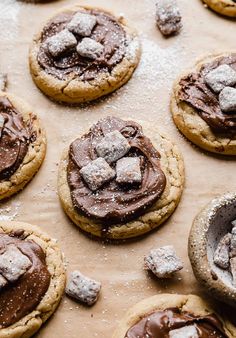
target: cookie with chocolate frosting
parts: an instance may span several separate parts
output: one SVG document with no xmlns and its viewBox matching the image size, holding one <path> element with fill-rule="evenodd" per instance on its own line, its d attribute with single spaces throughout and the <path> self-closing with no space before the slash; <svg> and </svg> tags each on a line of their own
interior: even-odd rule
<svg viewBox="0 0 236 338">
<path fill-rule="evenodd" d="M 213 304 L 211 305 L 199 297 L 194 295 L 161 294 L 146 299 L 132 307 L 121 321 L 112 338 L 142 338 L 146 337 L 153 338 L 163 338 L 167 337 L 174 338 L 210 338 L 231 338 L 235 337 L 236 329 L 231 322 L 218 312 Z"/>
<path fill-rule="evenodd" d="M 83 230 L 96 236 L 117 239 L 136 237 L 152 230 L 164 222 L 173 212 L 178 204 L 183 189 L 184 179 L 184 167 L 182 157 L 176 145 L 170 141 L 156 130 L 148 129 L 133 121 L 125 121 L 115 117 L 108 117 L 98 121 L 89 131 L 72 142 L 68 150 L 64 152 L 59 169 L 58 185 L 60 200 L 65 211 L 75 224 Z"/>
<path fill-rule="evenodd" d="M 52 239 L 38 227 L 26 223 L 18 222 L 7 222 L 1 221 L 0 224 L 0 336 L 12 338 L 23 337 L 30 337 L 36 333 L 44 322 L 54 313 L 59 303 L 65 288 L 65 274 L 61 251 L 58 247 L 55 240 Z"/>
<path fill-rule="evenodd" d="M 132 75 L 139 62 L 140 56 L 140 47 L 139 40 L 135 31 L 127 25 L 123 18 L 118 18 L 106 10 L 85 6 L 76 5 L 70 8 L 65 8 L 52 17 L 35 37 L 30 50 L 29 59 L 31 74 L 36 84 L 44 94 L 56 101 L 71 103 L 78 103 L 91 101 L 110 93 L 120 87 L 128 81 Z"/>
<path fill-rule="evenodd" d="M 220 14 L 231 17 L 236 17 L 236 1 L 234 0 L 201 0 L 206 4 L 213 10 Z"/>
<path fill-rule="evenodd" d="M 174 85 L 171 101 L 171 109 L 174 121 L 179 130 L 192 142 L 205 150 L 219 154 L 228 155 L 236 155 L 236 73 L 236 53 L 233 52 L 211 55 L 200 60 L 192 69 L 181 76 Z"/>
<path fill-rule="evenodd" d="M 45 156 L 46 150 L 46 138 L 44 130 L 39 119 L 29 106 L 25 102 L 11 94 L 0 91 L 0 200 L 8 197 L 22 189 L 33 177 L 41 165 Z"/>
</svg>

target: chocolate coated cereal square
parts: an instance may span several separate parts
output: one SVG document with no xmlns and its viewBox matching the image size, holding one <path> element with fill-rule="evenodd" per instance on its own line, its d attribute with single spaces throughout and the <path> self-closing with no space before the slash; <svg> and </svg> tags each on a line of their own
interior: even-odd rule
<svg viewBox="0 0 236 338">
<path fill-rule="evenodd" d="M 75 271 L 71 273 L 66 289 L 67 296 L 68 295 L 86 304 L 91 306 L 92 305 L 97 301 L 101 287 L 101 283 L 87 277 L 82 274 L 78 271 Z"/>
<path fill-rule="evenodd" d="M 227 269 L 229 266 L 229 258 L 230 260 L 229 254 L 231 239 L 231 234 L 226 234 L 220 241 L 214 254 L 214 262 L 215 264 L 223 269 Z"/>
<path fill-rule="evenodd" d="M 232 237 L 231 235 L 230 251 L 230 257 L 236 257 L 236 227 L 233 227 L 232 232 L 231 230 Z"/>
<path fill-rule="evenodd" d="M 199 337 L 198 332 L 195 326 L 193 325 L 189 325 L 178 329 L 172 330 L 169 333 L 169 337 L 172 338 L 197 338 Z"/>
<path fill-rule="evenodd" d="M 226 113 L 235 113 L 236 111 L 236 89 L 231 87 L 225 87 L 221 92 L 219 96 L 219 99 L 221 110 Z"/>
<path fill-rule="evenodd" d="M 74 33 L 84 37 L 89 36 L 91 35 L 92 31 L 96 24 L 97 20 L 95 16 L 85 13 L 83 13 L 79 12 L 75 14 L 70 22 L 67 26 L 68 30 Z"/>
<path fill-rule="evenodd" d="M 74 35 L 66 29 L 65 29 L 51 37 L 46 40 L 48 50 L 53 57 L 56 57 L 73 48 L 76 47 L 77 43 L 77 41 Z"/>
<path fill-rule="evenodd" d="M 158 0 L 156 4 L 156 19 L 157 25 L 160 30 L 162 34 L 167 36 L 170 35 L 177 33 L 181 29 L 182 25 L 181 20 L 181 16 L 176 0 Z"/>
<path fill-rule="evenodd" d="M 77 46 L 77 50 L 78 54 L 84 57 L 94 60 L 99 57 L 102 53 L 104 49 L 103 45 L 100 43 L 92 39 L 88 38 L 84 38 Z"/>
<path fill-rule="evenodd" d="M 236 82 L 236 73 L 234 69 L 228 65 L 224 64 L 226 65 L 221 65 L 209 72 L 205 77 L 205 81 L 207 84 L 214 92 L 219 93 L 224 87 L 229 86 L 233 86 Z"/>
<path fill-rule="evenodd" d="M 116 164 L 116 181 L 119 183 L 139 183 L 142 181 L 142 177 L 140 165 L 140 158 L 138 157 L 124 157 L 120 159 L 119 159 Z"/>
<path fill-rule="evenodd" d="M 6 251 L 2 254 L 0 256 L 0 272 L 3 276 L 5 278 L 10 282 L 13 282 L 19 279 L 19 277 L 25 273 L 28 268 L 32 265 L 31 262 L 28 257 L 21 252 L 15 245 L 11 244 L 12 245 L 8 245 Z"/>
<path fill-rule="evenodd" d="M 177 255 L 173 246 L 165 246 L 157 249 L 154 249 L 150 251 L 149 255 L 144 258 L 145 266 L 144 264 L 145 269 L 151 270 L 158 278 L 167 278 L 172 277 L 172 274 L 182 269 L 183 265 L 181 261 L 177 256 Z"/>
<path fill-rule="evenodd" d="M 114 178 L 116 174 L 115 172 L 109 165 L 105 160 L 104 158 L 96 158 L 98 159 L 94 160 L 80 170 L 80 173 L 90 189 L 94 191 L 98 189 L 105 183 L 109 181 Z"/>
<path fill-rule="evenodd" d="M 130 150 L 130 146 L 127 140 L 119 131 L 115 130 L 115 131 L 109 133 L 105 135 L 105 136 L 101 141 L 101 142 L 97 144 L 96 148 L 97 154 L 101 157 L 105 158 L 105 160 L 109 163 L 115 162 L 117 160 L 126 155 L 129 150 Z"/>
</svg>

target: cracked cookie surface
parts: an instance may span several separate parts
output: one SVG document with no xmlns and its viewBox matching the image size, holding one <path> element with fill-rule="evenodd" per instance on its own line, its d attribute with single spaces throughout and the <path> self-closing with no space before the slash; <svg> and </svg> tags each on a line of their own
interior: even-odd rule
<svg viewBox="0 0 236 338">
<path fill-rule="evenodd" d="M 115 18 L 112 14 L 105 10 L 86 6 L 82 7 L 77 5 L 69 8 L 64 8 L 49 20 L 46 25 L 42 28 L 41 32 L 36 35 L 30 48 L 29 59 L 30 70 L 34 81 L 41 91 L 53 100 L 68 103 L 79 103 L 91 101 L 108 94 L 119 88 L 129 80 L 133 73 L 139 62 L 141 52 L 139 40 L 135 31 L 127 25 L 123 18 Z M 42 43 L 42 35 L 45 28 L 53 19 L 61 15 L 71 16 L 78 12 L 85 12 L 100 13 L 110 18 L 116 22 L 115 26 L 120 27 L 124 32 L 126 39 L 126 46 L 122 57 L 109 71 L 105 70 L 99 71 L 94 78 L 84 78 L 77 73 L 74 68 L 64 77 L 56 76 L 48 71 L 40 61 L 39 54 Z M 61 71 L 65 70 L 64 61 L 58 64 Z M 74 52 L 72 59 L 78 60 L 78 55 Z M 95 41 L 99 30 L 94 33 Z M 88 59 L 83 59 L 79 61 L 88 62 Z M 111 52 L 105 50 L 108 54 Z M 64 59 L 69 61 L 69 58 Z"/>
<path fill-rule="evenodd" d="M 231 0 L 201 0 L 205 3 L 212 9 L 220 14 L 225 15 L 231 17 L 236 17 L 236 2 L 235 2 Z"/>
<path fill-rule="evenodd" d="M 231 322 L 230 322 L 222 315 L 216 310 L 214 305 L 208 303 L 199 297 L 194 295 L 161 294 L 151 297 L 144 300 L 134 306 L 127 312 L 125 316 L 121 321 L 112 337 L 113 338 L 125 338 L 126 334 L 129 329 L 143 318 L 154 312 L 172 308 L 178 308 L 184 312 L 189 312 L 196 316 L 207 316 L 214 313 L 219 318 L 223 325 L 225 332 L 229 338 L 233 338 L 236 337 L 236 329 Z"/>
<path fill-rule="evenodd" d="M 45 132 L 41 125 L 39 118 L 34 114 L 30 106 L 25 102 L 19 98 L 11 94 L 3 92 L 0 92 L 0 96 L 8 98 L 12 104 L 19 112 L 22 116 L 24 122 L 28 122 L 32 118 L 32 131 L 36 137 L 29 143 L 28 150 L 22 162 L 17 170 L 12 174 L 10 178 L 0 180 L 0 200 L 7 198 L 21 190 L 33 177 L 36 173 L 40 167 L 44 159 L 46 152 L 46 137 Z"/>
<path fill-rule="evenodd" d="M 134 237 L 147 233 L 160 225 L 173 213 L 179 202 L 182 192 L 184 184 L 184 165 L 182 157 L 177 146 L 156 130 L 145 126 L 145 124 L 141 122 L 143 128 L 144 134 L 150 138 L 155 148 L 159 151 L 161 156 L 160 163 L 167 180 L 165 189 L 160 198 L 150 207 L 146 211 L 143 215 L 138 217 L 134 220 L 123 224 L 116 224 L 111 226 L 105 234 L 106 238 L 117 239 L 122 239 Z M 77 212 L 73 206 L 70 190 L 67 179 L 68 153 L 67 149 L 63 154 L 59 167 L 58 184 L 58 191 L 62 206 L 66 213 L 76 225 L 77 225 L 84 231 L 90 233 L 95 236 L 100 237 L 104 236 L 102 224 L 96 223 L 87 217 Z"/>
<path fill-rule="evenodd" d="M 217 133 L 213 132 L 209 125 L 200 117 L 196 109 L 191 106 L 187 103 L 181 100 L 179 95 L 180 85 L 180 80 L 192 73 L 199 72 L 202 66 L 207 64 L 211 62 L 220 57 L 226 57 L 231 53 L 220 53 L 218 54 L 214 54 L 203 58 L 192 68 L 187 72 L 181 75 L 181 76 L 175 83 L 173 89 L 171 100 L 171 106 L 170 106 L 173 117 L 174 122 L 178 128 L 183 134 L 189 140 L 200 147 L 208 151 L 224 155 L 236 155 L 236 135 L 227 135 L 227 133 Z"/>
<path fill-rule="evenodd" d="M 27 240 L 32 240 L 41 247 L 45 254 L 47 268 L 51 276 L 50 284 L 46 293 L 38 305 L 35 310 L 26 315 L 14 324 L 11 325 L 5 328 L 0 328 L 0 338 L 28 338 L 35 334 L 39 330 L 41 326 L 53 313 L 56 309 L 59 303 L 65 288 L 65 280 L 66 280 L 62 256 L 61 252 L 56 243 L 56 240 L 52 239 L 38 227 L 30 224 L 19 222 L 9 222 L 0 221 L 0 232 L 6 234 L 10 234 L 14 231 L 18 230 L 23 230 Z"/>
</svg>

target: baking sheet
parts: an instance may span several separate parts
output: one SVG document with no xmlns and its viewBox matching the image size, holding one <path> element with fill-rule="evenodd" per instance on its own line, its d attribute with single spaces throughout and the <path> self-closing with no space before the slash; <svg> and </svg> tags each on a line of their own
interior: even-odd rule
<svg viewBox="0 0 236 338">
<path fill-rule="evenodd" d="M 154 16 L 155 0 L 92 0 L 84 1 L 68 0 L 56 1 L 45 4 L 27 4 L 14 0 L 0 0 L 0 71 L 8 72 L 9 78 L 8 91 L 20 96 L 30 103 L 41 118 L 47 131 L 48 147 L 46 159 L 40 171 L 29 185 L 20 193 L 9 201 L 0 204 L 0 219 L 13 219 L 39 225 L 44 230 L 57 239 L 66 258 L 68 272 L 78 268 L 85 274 L 102 282 L 102 292 L 99 300 L 93 308 L 87 308 L 64 297 L 57 311 L 36 336 L 54 338 L 91 338 L 95 337 L 110 338 L 117 323 L 131 305 L 149 296 L 164 292 L 173 293 L 195 293 L 206 297 L 193 276 L 187 253 L 187 240 L 192 221 L 197 212 L 216 195 L 235 189 L 235 160 L 206 154 L 192 145 L 178 133 L 172 121 L 169 110 L 169 99 L 173 81 L 180 72 L 194 63 L 197 58 L 210 52 L 235 49 L 235 21 L 223 18 L 204 8 L 200 0 L 179 0 L 182 14 L 184 27 L 180 35 L 169 39 L 163 38 L 155 26 Z M 186 185 L 180 205 L 171 218 L 158 230 L 140 239 L 120 244 L 110 244 L 92 239 L 82 233 L 67 219 L 60 206 L 56 188 L 58 164 L 63 149 L 86 128 L 107 114 L 139 120 L 143 120 L 163 129 L 179 146 L 184 156 L 186 171 Z M 34 34 L 40 28 L 42 23 L 60 7 L 77 3 L 102 7 L 119 14 L 123 14 L 138 30 L 141 36 L 143 52 L 141 63 L 130 82 L 115 93 L 100 101 L 80 108 L 71 108 L 53 103 L 42 94 L 33 84 L 28 67 L 28 48 Z M 184 268 L 173 280 L 161 282 L 147 274 L 143 269 L 143 257 L 151 248 L 169 244 L 174 244 L 178 253 L 184 262 Z"/>
</svg>

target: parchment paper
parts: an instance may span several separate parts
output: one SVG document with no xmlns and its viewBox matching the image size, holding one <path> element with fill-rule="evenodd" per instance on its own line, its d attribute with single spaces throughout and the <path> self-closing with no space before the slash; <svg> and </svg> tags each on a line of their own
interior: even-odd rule
<svg viewBox="0 0 236 338">
<path fill-rule="evenodd" d="M 193 276 L 187 253 L 188 234 L 194 217 L 201 208 L 215 196 L 235 189 L 235 160 L 206 154 L 192 145 L 179 134 L 172 121 L 169 109 L 169 99 L 173 81 L 180 72 L 194 63 L 196 59 L 207 53 L 235 48 L 235 21 L 223 18 L 205 8 L 199 0 L 179 0 L 182 14 L 184 27 L 180 35 L 169 39 L 163 38 L 155 26 L 154 13 L 155 0 L 90 0 L 86 1 L 68 0 L 56 1 L 45 4 L 26 4 L 13 0 L 0 0 L 0 70 L 7 72 L 9 76 L 8 91 L 20 96 L 29 102 L 41 118 L 47 132 L 48 148 L 46 159 L 40 171 L 29 185 L 20 193 L 9 201 L 0 204 L 0 219 L 13 219 L 39 225 L 44 230 L 57 239 L 66 258 L 68 272 L 78 269 L 89 276 L 102 282 L 102 292 L 99 300 L 93 308 L 87 308 L 65 297 L 54 316 L 43 327 L 37 337 L 58 338 L 110 338 L 117 323 L 128 308 L 144 298 L 163 292 L 174 293 L 195 293 L 206 297 Z M 82 233 L 71 223 L 62 210 L 57 195 L 57 176 L 58 164 L 63 149 L 87 127 L 108 114 L 138 120 L 142 120 L 162 129 L 178 144 L 184 156 L 186 168 L 186 185 L 180 205 L 171 218 L 159 229 L 142 238 L 128 243 L 114 244 L 103 243 L 90 238 Z M 111 10 L 118 14 L 122 13 L 138 30 L 141 36 L 143 52 L 141 63 L 130 82 L 115 93 L 100 101 L 82 108 L 70 108 L 53 103 L 40 92 L 33 83 L 28 68 L 28 48 L 34 33 L 38 31 L 42 23 L 60 7 L 77 3 L 100 6 Z M 150 249 L 167 244 L 174 244 L 178 253 L 184 262 L 184 269 L 172 280 L 161 283 L 143 270 L 143 257 Z"/>
</svg>

